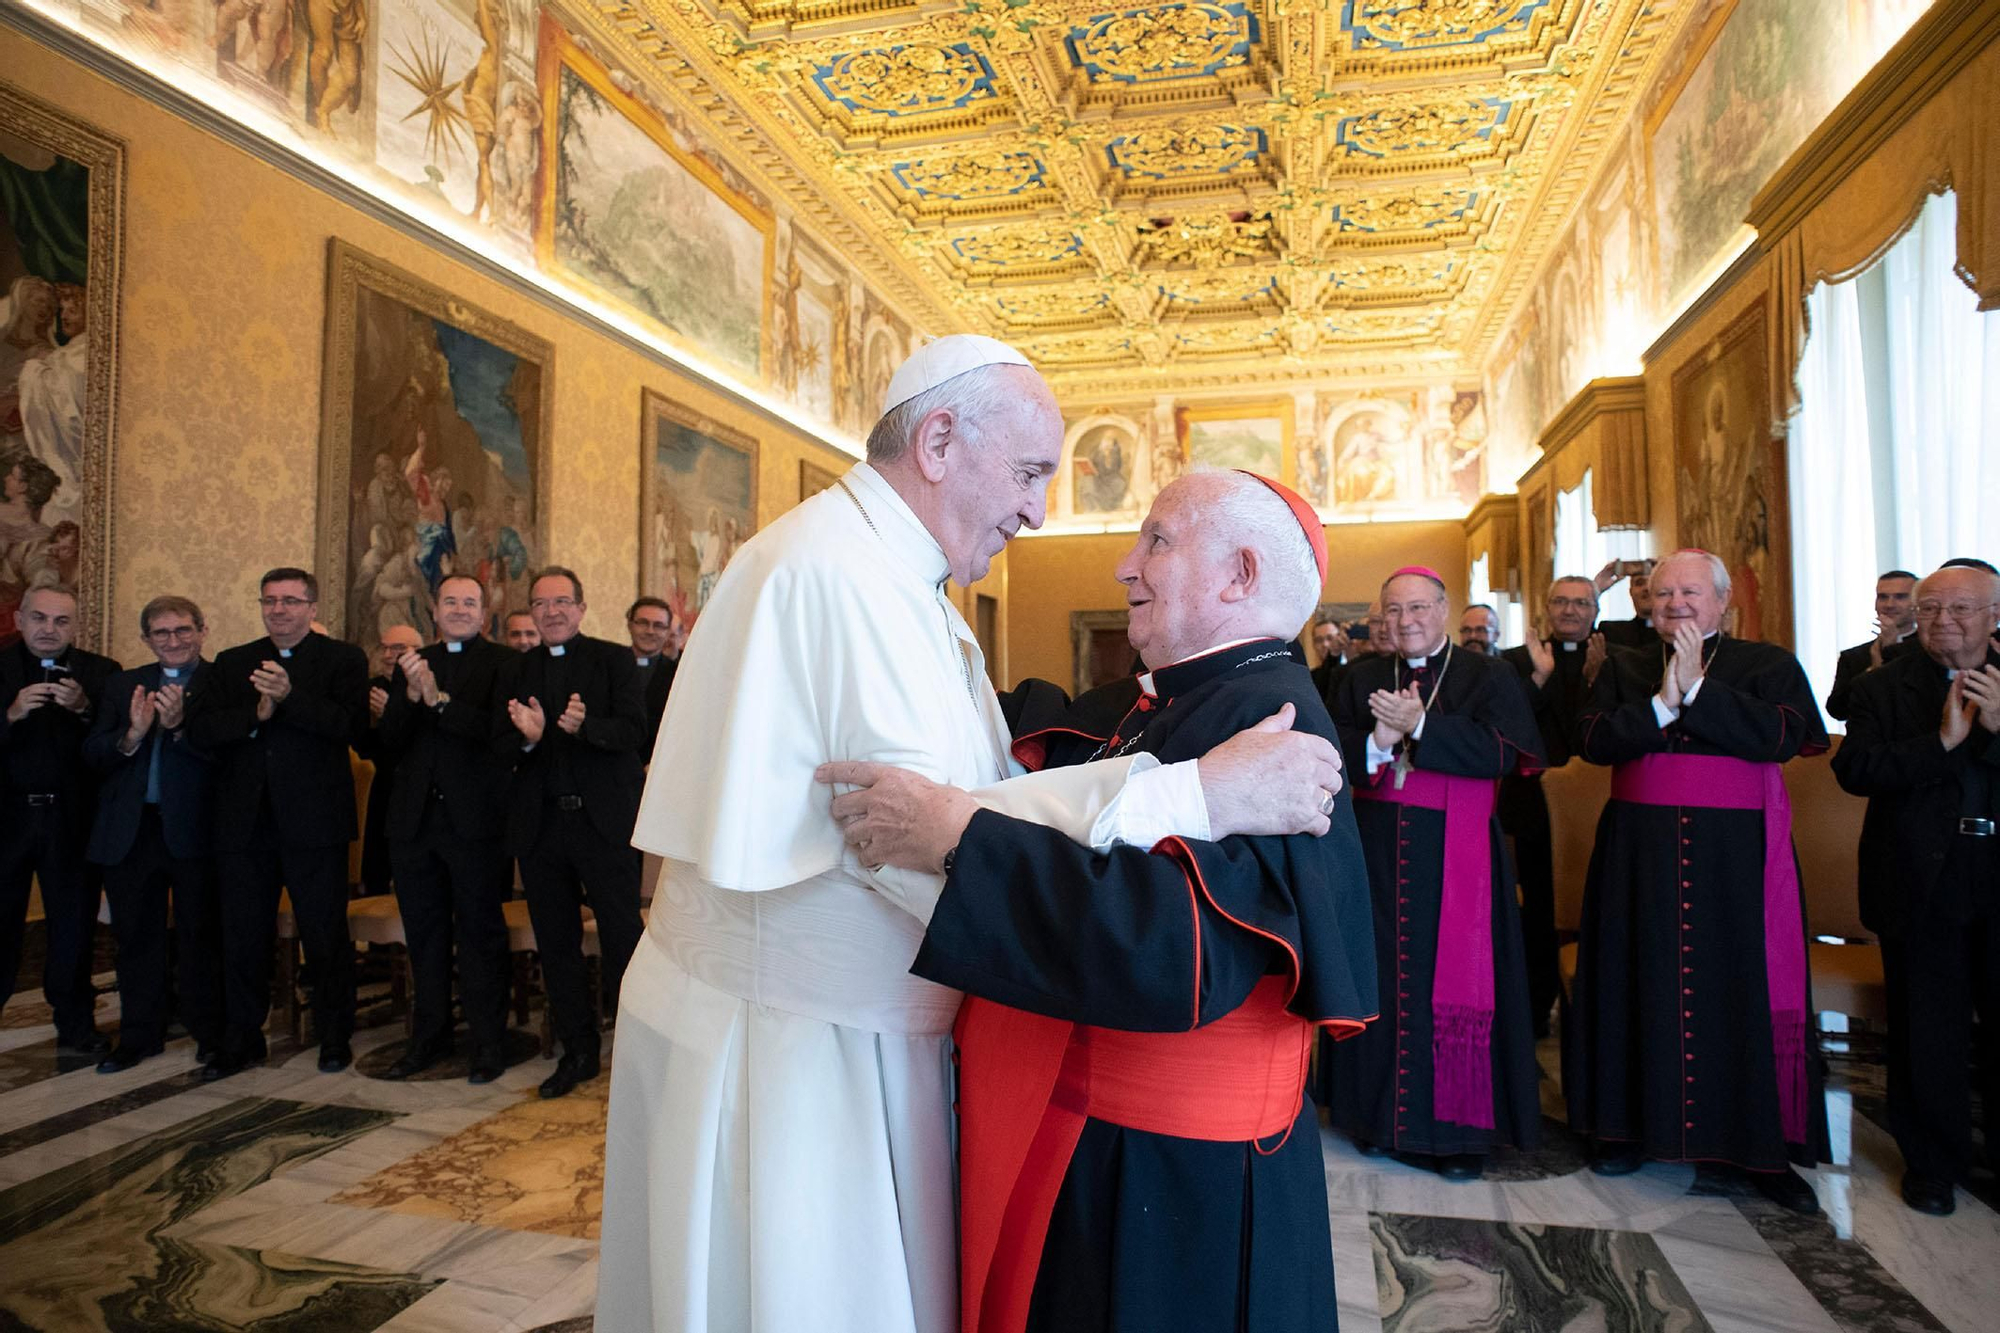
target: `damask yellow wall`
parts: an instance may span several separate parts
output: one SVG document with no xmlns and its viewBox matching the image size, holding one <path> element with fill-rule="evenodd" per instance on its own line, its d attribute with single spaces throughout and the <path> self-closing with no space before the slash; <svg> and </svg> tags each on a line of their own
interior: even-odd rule
<svg viewBox="0 0 2000 1333">
<path fill-rule="evenodd" d="M 801 457 L 840 472 L 851 460 L 802 434 L 742 408 L 660 364 L 464 268 L 419 241 L 369 218 L 12 31 L 0 28 L 0 69 L 23 90 L 127 143 L 121 329 L 114 467 L 112 652 L 132 662 L 146 657 L 136 631 L 137 610 L 153 595 L 173 591 L 194 597 L 208 613 L 211 651 L 260 633 L 254 602 L 258 574 L 275 564 L 312 565 L 328 238 L 335 235 L 554 343 L 549 557 L 576 568 L 588 593 L 587 632 L 618 637 L 625 605 L 636 594 L 641 390 L 650 387 L 759 439 L 759 524 L 797 502 Z"/>
<path fill-rule="evenodd" d="M 1112 571 L 1136 540 L 1134 533 L 1017 539 L 1007 551 L 1008 666 L 1013 680 L 1037 676 L 1069 687 L 1074 673 L 1070 618 L 1073 611 L 1123 609 L 1126 598 Z M 1322 600 L 1365 603 L 1374 599 L 1386 574 L 1403 564 L 1428 564 L 1443 575 L 1455 606 L 1462 606 L 1465 594 L 1466 544 L 1463 525 L 1454 519 L 1441 521 L 1339 525 L 1327 528 L 1331 561 Z"/>
</svg>

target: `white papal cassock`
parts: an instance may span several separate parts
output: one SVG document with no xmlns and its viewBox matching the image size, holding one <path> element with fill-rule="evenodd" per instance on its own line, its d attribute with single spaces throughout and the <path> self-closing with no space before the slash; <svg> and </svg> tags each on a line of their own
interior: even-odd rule
<svg viewBox="0 0 2000 1333">
<path fill-rule="evenodd" d="M 1155 837 L 1162 813 L 1191 808 L 1207 834 L 1191 765 L 1152 769 L 1124 760 L 1020 777 L 977 641 L 945 593 L 946 556 L 880 474 L 864 464 L 757 535 L 732 559 L 690 639 L 666 710 L 633 842 L 666 859 L 645 935 L 623 978 L 608 1127 L 597 1325 L 604 1333 L 950 1333 L 956 1326 L 956 1211 L 949 1036 L 960 995 L 908 974 L 942 881 L 934 876 L 864 870 L 845 846 L 813 769 L 826 760 L 879 760 L 979 792 L 983 802 L 1098 843 Z"/>
</svg>

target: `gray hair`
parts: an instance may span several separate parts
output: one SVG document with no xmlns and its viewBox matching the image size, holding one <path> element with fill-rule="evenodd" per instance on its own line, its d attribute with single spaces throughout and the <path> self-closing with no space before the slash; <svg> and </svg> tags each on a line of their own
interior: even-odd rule
<svg viewBox="0 0 2000 1333">
<path fill-rule="evenodd" d="M 1000 376 L 1001 365 L 986 365 L 967 370 L 890 409 L 879 419 L 866 440 L 866 460 L 875 467 L 899 461 L 907 452 L 917 426 L 927 415 L 940 410 L 952 411 L 958 436 L 976 447 L 984 440 L 984 426 L 1016 405 L 1020 394 Z"/>
<path fill-rule="evenodd" d="M 1582 584 L 1589 588 L 1593 605 L 1599 604 L 1600 598 L 1594 578 L 1579 574 L 1558 576 L 1551 581 L 1544 599 L 1552 597 L 1557 586 L 1567 583 Z"/>
<path fill-rule="evenodd" d="M 1195 467 L 1187 475 L 1205 480 L 1213 497 L 1196 509 L 1204 535 L 1212 540 L 1257 551 L 1263 590 L 1256 606 L 1270 616 L 1269 630 L 1278 638 L 1295 638 L 1318 607 L 1322 588 L 1317 561 L 1306 536 L 1290 506 L 1259 479 L 1240 471 Z"/>
<path fill-rule="evenodd" d="M 1731 590 L 1731 581 L 1727 567 L 1721 559 L 1713 553 L 1697 548 L 1683 548 L 1672 552 L 1655 563 L 1648 580 L 1656 583 L 1660 569 L 1676 559 L 1698 559 L 1706 562 L 1717 597 L 1727 599 Z"/>
</svg>

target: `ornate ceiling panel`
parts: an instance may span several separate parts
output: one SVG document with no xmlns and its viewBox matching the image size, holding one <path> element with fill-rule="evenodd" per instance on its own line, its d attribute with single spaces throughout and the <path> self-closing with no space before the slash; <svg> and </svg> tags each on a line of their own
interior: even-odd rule
<svg viewBox="0 0 2000 1333">
<path fill-rule="evenodd" d="M 567 8 L 718 135 L 753 150 L 768 179 L 935 330 L 968 329 L 1013 339 L 1044 363 L 1068 398 L 1130 391 L 1133 371 L 1165 391 L 1418 369 L 1475 375 L 1489 339 L 1522 294 L 1580 188 L 1688 7 L 1665 0 L 1182 0 L 1140 5 L 1069 0 L 563 0 Z"/>
</svg>

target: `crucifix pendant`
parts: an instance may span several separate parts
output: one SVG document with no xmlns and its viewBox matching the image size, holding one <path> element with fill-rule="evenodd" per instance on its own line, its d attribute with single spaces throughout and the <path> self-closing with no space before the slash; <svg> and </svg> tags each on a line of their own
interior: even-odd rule
<svg viewBox="0 0 2000 1333">
<path fill-rule="evenodd" d="M 1393 785 L 1396 790 L 1402 790 L 1413 767 L 1406 752 L 1397 754 L 1392 766 L 1393 775 Z"/>
</svg>

